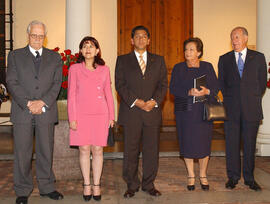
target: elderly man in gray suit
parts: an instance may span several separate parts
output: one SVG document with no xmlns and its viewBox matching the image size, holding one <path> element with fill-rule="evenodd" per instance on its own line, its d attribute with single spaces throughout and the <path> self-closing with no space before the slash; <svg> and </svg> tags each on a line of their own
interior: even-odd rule
<svg viewBox="0 0 270 204">
<path fill-rule="evenodd" d="M 62 194 L 56 191 L 54 186 L 55 178 L 52 169 L 53 148 L 54 140 L 54 125 L 58 120 L 56 100 L 61 86 L 61 79 L 62 65 L 60 55 L 42 46 L 46 35 L 46 26 L 41 22 L 37 21 L 33 21 L 28 25 L 27 30 L 29 43 L 26 47 L 9 52 L 8 58 L 7 81 L 8 89 L 12 97 L 11 116 L 11 120 L 13 124 L 14 144 L 14 189 L 17 196 L 16 204 L 27 204 L 29 196 L 33 189 L 33 184 L 31 172 L 31 163 L 33 147 L 33 131 L 35 134 L 36 170 L 37 181 L 39 190 L 41 196 L 45 196 L 55 200 L 59 200 L 63 198 Z"/>
</svg>

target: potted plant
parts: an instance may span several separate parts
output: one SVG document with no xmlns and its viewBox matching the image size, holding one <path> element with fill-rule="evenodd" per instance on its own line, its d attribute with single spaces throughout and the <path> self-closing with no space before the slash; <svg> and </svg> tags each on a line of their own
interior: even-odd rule
<svg viewBox="0 0 270 204">
<path fill-rule="evenodd" d="M 68 79 L 68 75 L 69 69 L 71 65 L 76 63 L 79 54 L 77 53 L 76 53 L 73 55 L 70 49 L 67 49 L 63 51 L 65 52 L 60 53 L 62 61 L 62 82 L 61 87 L 57 100 L 58 110 L 58 114 L 59 120 L 66 120 L 68 119 L 67 110 L 67 97 Z M 60 48 L 58 47 L 57 47 L 52 50 L 59 53 Z"/>
</svg>

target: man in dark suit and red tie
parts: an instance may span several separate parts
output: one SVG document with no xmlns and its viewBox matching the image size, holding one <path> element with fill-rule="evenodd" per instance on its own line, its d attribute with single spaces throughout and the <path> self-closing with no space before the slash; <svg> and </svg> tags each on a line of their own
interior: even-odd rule
<svg viewBox="0 0 270 204">
<path fill-rule="evenodd" d="M 36 171 L 36 174 L 40 195 L 48 197 L 54 200 L 59 200 L 63 198 L 63 195 L 55 190 L 55 179 L 52 167 L 54 136 L 54 124 L 58 121 L 56 100 L 60 89 L 62 78 L 62 64 L 60 55 L 42 46 L 46 35 L 46 26 L 41 22 L 37 21 L 33 21 L 27 26 L 27 31 L 29 43 L 26 47 L 11 51 L 8 56 L 7 81 L 8 89 L 12 97 L 11 114 L 11 121 L 13 124 L 14 150 L 14 189 L 17 196 L 16 204 L 27 204 L 30 195 L 33 189 L 33 184 L 31 170 L 31 164 L 33 149 L 33 132 L 35 132 Z"/>
<path fill-rule="evenodd" d="M 261 53 L 247 48 L 248 32 L 245 27 L 235 27 L 231 33 L 231 40 L 233 51 L 227 53 L 220 57 L 218 65 L 218 72 L 220 85 L 224 100 L 224 104 L 228 115 L 228 121 L 225 121 L 224 125 L 226 142 L 226 163 L 228 180 L 226 184 L 226 188 L 233 189 L 238 183 L 238 181 L 241 177 L 241 159 L 240 154 L 241 138 L 243 141 L 243 171 L 244 183 L 251 189 L 260 192 L 261 188 L 254 178 L 255 154 L 257 134 L 260 122 L 263 118 L 262 103 L 262 98 L 266 88 L 267 78 L 267 67 L 264 55 Z"/>
<path fill-rule="evenodd" d="M 159 196 L 162 194 L 154 187 L 154 181 L 156 177 L 158 169 L 159 147 L 159 136 L 162 117 L 161 112 L 161 104 L 166 94 L 168 83 L 166 66 L 163 57 L 151 53 L 146 50 L 150 42 L 150 35 L 148 29 L 143 26 L 138 26 L 132 29 L 131 38 L 131 42 L 135 49 L 128 54 L 117 57 L 115 76 L 115 86 L 121 99 L 119 111 L 118 124 L 123 125 L 124 133 L 124 154 L 123 177 L 127 185 L 127 190 L 124 195 L 125 198 L 133 197 L 141 185 L 142 190 L 153 196 Z M 142 166 L 143 170 L 142 181 L 141 183 L 138 177 L 138 166 L 141 142 L 142 144 Z"/>
</svg>

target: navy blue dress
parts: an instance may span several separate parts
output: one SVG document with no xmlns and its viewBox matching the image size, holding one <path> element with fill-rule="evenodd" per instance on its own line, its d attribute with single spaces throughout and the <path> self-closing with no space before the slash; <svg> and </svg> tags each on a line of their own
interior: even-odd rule
<svg viewBox="0 0 270 204">
<path fill-rule="evenodd" d="M 172 73 L 170 85 L 170 93 L 175 96 L 175 110 L 177 133 L 179 141 L 180 149 L 180 155 L 186 158 L 203 158 L 210 155 L 211 151 L 212 127 L 212 122 L 203 121 L 203 102 L 193 103 L 193 96 L 188 96 L 188 92 L 193 86 L 193 79 L 201 76 L 205 74 L 207 77 L 207 86 L 206 88 L 210 89 L 210 96 L 208 96 L 208 100 L 213 100 L 213 96 L 217 93 L 218 87 L 218 83 L 217 78 L 211 63 L 200 61 L 200 66 L 197 68 L 191 68 L 187 66 L 186 62 L 179 63 L 174 66 Z"/>
</svg>

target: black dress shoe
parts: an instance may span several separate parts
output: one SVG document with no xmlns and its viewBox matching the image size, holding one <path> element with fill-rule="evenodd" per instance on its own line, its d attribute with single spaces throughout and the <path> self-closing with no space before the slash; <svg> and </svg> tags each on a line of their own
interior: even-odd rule
<svg viewBox="0 0 270 204">
<path fill-rule="evenodd" d="M 17 196 L 16 203 L 17 204 L 27 204 L 28 202 L 28 197 L 24 196 L 19 196 L 18 198 Z"/>
<path fill-rule="evenodd" d="M 99 195 L 93 195 L 93 199 L 96 201 L 100 201 L 101 199 L 101 194 Z M 93 187 L 99 187 L 99 189 L 101 185 L 99 184 L 95 185 L 94 183 Z"/>
<path fill-rule="evenodd" d="M 84 202 L 85 200 L 87 202 L 91 200 L 92 196 L 93 195 L 83 195 Z"/>
<path fill-rule="evenodd" d="M 187 188 L 190 192 L 191 191 L 195 190 L 195 185 L 194 184 L 190 185 L 188 183 Z M 195 181 L 195 177 L 188 177 L 188 180 L 194 179 L 194 183 Z"/>
<path fill-rule="evenodd" d="M 155 188 L 154 186 L 153 188 L 149 190 L 141 189 L 146 192 L 150 195 L 152 196 L 156 196 L 157 198 L 157 196 L 161 196 L 161 192 L 156 189 Z"/>
<path fill-rule="evenodd" d="M 250 182 L 246 181 L 243 183 L 248 186 L 249 186 L 249 188 L 255 191 L 261 191 L 262 190 L 260 186 L 259 187 L 259 183 L 258 185 L 256 181 L 248 181 Z"/>
<path fill-rule="evenodd" d="M 195 185 L 187 185 L 187 189 L 190 191 L 196 190 L 195 189 Z"/>
<path fill-rule="evenodd" d="M 60 193 L 58 191 L 54 191 L 52 192 L 51 192 L 47 194 L 39 194 L 43 197 L 47 197 L 54 200 L 62 200 L 64 196 Z"/>
<path fill-rule="evenodd" d="M 92 196 L 92 193 L 91 195 L 87 195 L 83 194 L 83 198 L 85 202 L 87 202 L 91 200 Z M 89 186 L 90 188 L 91 184 L 82 184 L 83 187 Z"/>
<path fill-rule="evenodd" d="M 207 179 L 207 177 L 200 177 L 200 181 L 201 189 L 205 191 L 208 191 L 209 189 L 209 184 L 204 184 L 202 183 L 202 179 Z"/>
<path fill-rule="evenodd" d="M 234 189 L 238 183 L 238 181 L 237 180 L 229 179 L 226 184 L 225 187 L 229 189 Z"/>
</svg>

